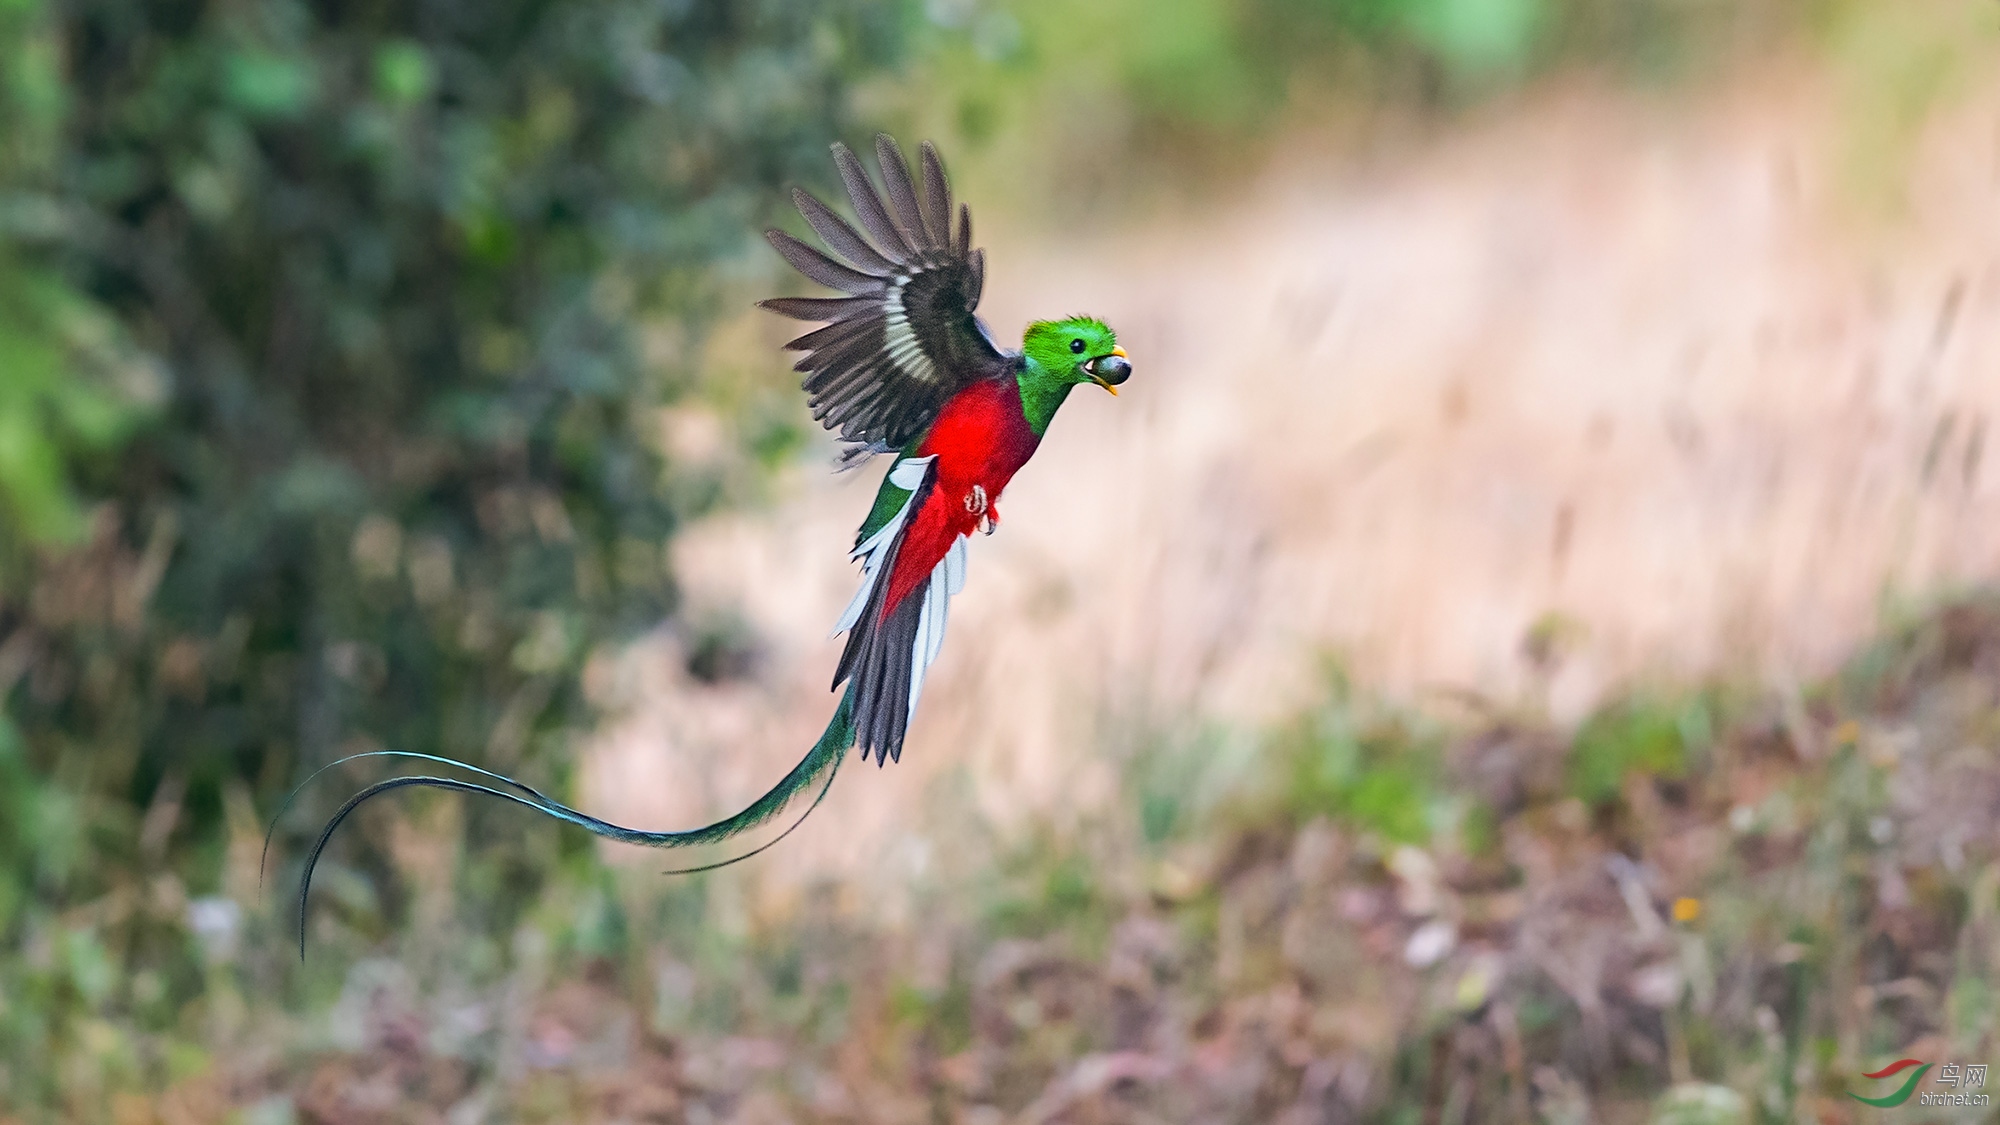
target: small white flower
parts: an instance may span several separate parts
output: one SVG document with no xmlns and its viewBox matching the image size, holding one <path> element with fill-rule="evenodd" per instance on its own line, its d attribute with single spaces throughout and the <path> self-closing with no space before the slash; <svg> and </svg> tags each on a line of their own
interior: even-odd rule
<svg viewBox="0 0 2000 1125">
<path fill-rule="evenodd" d="M 221 896 L 207 896 L 191 900 L 187 907 L 187 923 L 201 945 L 206 958 L 212 962 L 226 962 L 235 956 L 242 927 L 243 910 L 234 900 Z"/>
<path fill-rule="evenodd" d="M 1449 954 L 1455 946 L 1457 937 L 1455 925 L 1445 920 L 1433 920 L 1416 930 L 1407 943 L 1404 954 L 1407 963 L 1416 968 L 1426 968 L 1436 964 Z"/>
</svg>

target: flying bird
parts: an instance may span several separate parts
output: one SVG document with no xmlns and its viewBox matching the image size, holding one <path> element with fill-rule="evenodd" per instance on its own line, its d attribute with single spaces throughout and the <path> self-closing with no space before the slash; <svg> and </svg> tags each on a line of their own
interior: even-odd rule
<svg viewBox="0 0 2000 1125">
<path fill-rule="evenodd" d="M 645 831 L 616 825 L 568 807 L 517 781 L 452 759 L 408 751 L 378 751 L 341 759 L 384 756 L 443 763 L 496 784 L 427 775 L 390 777 L 355 794 L 334 813 L 308 854 L 299 893 L 301 956 L 304 952 L 306 904 L 313 868 L 340 822 L 371 797 L 403 787 L 432 787 L 500 797 L 617 841 L 672 849 L 723 840 L 770 820 L 816 781 L 823 782 L 806 815 L 819 805 L 850 748 L 865 760 L 898 761 L 930 667 L 941 649 L 950 599 L 966 581 L 967 543 L 976 532 L 995 532 L 1003 490 L 1036 451 L 1057 411 L 1075 387 L 1093 383 L 1114 395 L 1131 374 L 1130 360 L 1105 322 L 1085 315 L 1029 323 L 1018 351 L 1001 348 L 976 314 L 985 276 L 984 251 L 972 248 L 970 208 L 956 208 L 940 157 L 928 141 L 920 146 L 921 193 L 894 139 L 876 138 L 880 193 L 853 151 L 836 142 L 831 151 L 860 229 L 808 192 L 794 189 L 793 202 L 831 255 L 777 229 L 766 231 L 769 242 L 801 275 L 844 296 L 772 298 L 758 303 L 778 315 L 823 325 L 788 342 L 813 415 L 843 442 L 842 468 L 851 468 L 881 453 L 894 455 L 850 552 L 862 569 L 860 585 L 834 631 L 848 635 L 831 686 L 845 689 L 823 735 L 784 778 L 737 814 L 685 831 Z"/>
</svg>

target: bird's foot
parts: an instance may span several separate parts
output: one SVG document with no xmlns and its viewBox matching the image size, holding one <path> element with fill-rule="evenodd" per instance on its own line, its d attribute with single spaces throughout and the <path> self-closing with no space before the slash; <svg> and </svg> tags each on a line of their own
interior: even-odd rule
<svg viewBox="0 0 2000 1125">
<path fill-rule="evenodd" d="M 997 528 L 998 517 L 997 506 L 991 503 L 987 493 L 982 485 L 974 484 L 963 500 L 967 511 L 975 515 L 977 524 L 986 535 L 992 535 Z"/>
</svg>

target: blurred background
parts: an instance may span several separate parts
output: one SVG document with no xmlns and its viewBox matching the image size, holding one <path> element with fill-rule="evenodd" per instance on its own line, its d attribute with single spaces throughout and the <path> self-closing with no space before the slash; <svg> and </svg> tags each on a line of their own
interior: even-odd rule
<svg viewBox="0 0 2000 1125">
<path fill-rule="evenodd" d="M 2000 381 L 2000 9 L 1988 0 L 923 0 L 423 0 L 407 4 L 0 1 L 0 1122 L 1086 1122 L 1859 1121 L 1885 1061 L 2000 1062 L 2000 473 L 1987 449 Z M 845 554 L 881 470 L 836 475 L 758 296 L 802 291 L 761 239 L 798 183 L 835 198 L 828 143 L 935 139 L 991 262 L 983 315 L 1010 342 L 1028 319 L 1088 311 L 1113 323 L 1137 370 L 1122 396 L 1075 395 L 982 542 L 901 764 L 848 771 L 810 822 L 755 861 L 699 877 L 662 877 L 671 861 L 450 795 L 399 793 L 351 819 L 318 871 L 301 963 L 293 907 L 303 851 L 338 801 L 385 769 L 343 766 L 278 815 L 287 791 L 336 756 L 385 747 L 445 754 L 508 773 L 625 824 L 681 828 L 736 810 L 797 760 L 828 718 L 833 624 L 857 577 Z"/>
</svg>

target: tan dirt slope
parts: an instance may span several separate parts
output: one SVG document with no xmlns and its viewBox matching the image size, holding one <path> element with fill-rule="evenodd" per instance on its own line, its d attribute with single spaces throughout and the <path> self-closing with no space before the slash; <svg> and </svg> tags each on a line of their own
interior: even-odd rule
<svg viewBox="0 0 2000 1125">
<path fill-rule="evenodd" d="M 1605 92 L 1556 93 L 1357 173 L 1303 142 L 1231 203 L 1129 231 L 1055 231 L 981 218 L 994 264 L 984 315 L 1006 337 L 1030 316 L 1092 310 L 1118 327 L 1137 369 L 1121 398 L 1080 391 L 1004 500 L 1001 534 L 979 542 L 903 763 L 845 775 L 816 822 L 767 859 L 780 877 L 870 868 L 892 878 L 923 868 L 929 852 L 909 813 L 944 771 L 963 771 L 978 807 L 996 818 L 1090 808 L 1110 791 L 1102 730 L 1204 716 L 1251 726 L 1307 692 L 1319 652 L 1342 653 L 1361 684 L 1406 696 L 1455 687 L 1513 701 L 1538 688 L 1522 645 L 1537 622 L 1559 621 L 1568 647 L 1545 690 L 1555 716 L 1574 719 L 1608 688 L 1632 677 L 1746 673 L 1780 687 L 1820 673 L 1876 624 L 1884 597 L 2000 575 L 2000 111 L 2000 85 L 1936 113 L 1910 148 L 1901 211 L 1888 217 L 1842 190 L 1843 125 L 1811 82 L 1748 89 L 1675 113 Z M 825 722 L 836 643 L 826 638 L 856 579 L 844 556 L 881 468 L 834 476 L 817 450 L 771 510 L 717 519 L 684 538 L 678 561 L 694 605 L 743 613 L 767 655 L 754 681 L 709 688 L 679 673 L 671 640 L 643 650 L 605 682 L 630 708 L 589 750 L 582 800 L 619 821 L 666 826 L 733 809 L 778 776 Z"/>
</svg>

